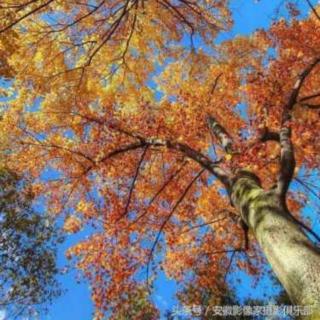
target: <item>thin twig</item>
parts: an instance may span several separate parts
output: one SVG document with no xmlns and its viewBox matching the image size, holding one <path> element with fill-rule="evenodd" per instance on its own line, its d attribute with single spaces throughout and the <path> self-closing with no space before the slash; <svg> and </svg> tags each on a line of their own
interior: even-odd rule
<svg viewBox="0 0 320 320">
<path fill-rule="evenodd" d="M 149 146 L 147 145 L 142 153 L 136 169 L 136 171 L 131 185 L 128 198 L 126 204 L 123 214 L 118 218 L 116 222 L 117 222 L 127 215 L 133 192 L 135 185 L 136 182 L 143 162 Z"/>
<path fill-rule="evenodd" d="M 196 181 L 202 174 L 205 170 L 206 169 L 201 169 L 188 185 L 181 196 L 179 198 L 174 206 L 170 212 L 162 223 L 156 237 L 149 254 L 147 264 L 147 287 L 149 291 L 149 272 L 150 264 L 152 260 L 154 251 L 160 239 L 160 237 L 166 225 L 170 219 L 173 215 L 177 208 L 183 200 L 187 194 L 188 192 Z"/>
</svg>

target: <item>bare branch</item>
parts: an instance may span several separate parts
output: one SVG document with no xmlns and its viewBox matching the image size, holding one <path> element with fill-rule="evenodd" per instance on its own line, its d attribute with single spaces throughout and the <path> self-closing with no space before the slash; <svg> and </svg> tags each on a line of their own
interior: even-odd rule
<svg viewBox="0 0 320 320">
<path fill-rule="evenodd" d="M 308 186 L 308 183 L 305 182 L 300 179 L 301 178 L 295 177 L 294 180 L 295 180 L 304 188 L 314 196 L 318 199 L 320 200 L 320 194 L 319 194 L 313 189 L 312 188 L 312 184 L 310 187 L 310 183 Z"/>
<path fill-rule="evenodd" d="M 227 277 L 230 271 L 235 254 L 239 251 L 233 251 L 231 254 L 231 255 L 228 266 L 227 265 L 226 271 L 224 277 L 224 283 L 226 283 Z"/>
<path fill-rule="evenodd" d="M 226 215 L 226 216 L 215 219 L 208 222 L 196 225 L 193 226 L 188 229 L 181 232 L 181 234 L 187 233 L 195 229 L 204 227 L 205 226 L 206 226 L 222 221 L 228 218 L 229 216 L 230 215 Z"/>
<path fill-rule="evenodd" d="M 320 16 L 310 1 L 311 0 L 306 0 L 309 6 L 314 14 L 317 18 L 319 20 L 320 20 Z"/>
</svg>

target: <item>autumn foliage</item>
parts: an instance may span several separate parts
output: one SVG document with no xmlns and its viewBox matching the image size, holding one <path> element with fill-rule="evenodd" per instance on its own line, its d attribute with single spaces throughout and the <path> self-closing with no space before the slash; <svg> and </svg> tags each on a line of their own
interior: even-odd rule
<svg viewBox="0 0 320 320">
<path fill-rule="evenodd" d="M 107 312 L 117 319 L 126 314 L 124 301 L 130 305 L 138 304 L 134 319 L 139 319 L 139 312 L 149 312 L 152 320 L 158 314 L 146 295 L 157 272 L 163 268 L 167 275 L 181 282 L 188 281 L 196 265 L 197 272 L 193 279 L 200 287 L 222 288 L 230 270 L 238 268 L 258 277 L 264 269 L 265 261 L 253 237 L 249 234 L 249 247 L 239 214 L 231 204 L 223 182 L 205 166 L 207 160 L 225 172 L 235 173 L 239 168 L 251 170 L 259 176 L 265 188 L 271 188 L 276 182 L 281 165 L 279 144 L 275 135 L 283 124 L 283 111 L 301 74 L 309 70 L 302 82 L 285 124 L 291 128 L 296 164 L 294 173 L 300 188 L 290 191 L 287 198 L 292 213 L 297 217 L 307 203 L 305 194 L 311 186 L 304 182 L 320 165 L 320 146 L 318 142 L 320 99 L 320 21 L 318 8 L 313 7 L 308 16 L 302 19 L 292 6 L 290 19 L 273 22 L 269 30 L 260 30 L 247 37 L 237 37 L 219 44 L 215 42 L 217 34 L 232 27 L 232 20 L 227 1 L 218 0 L 184 1 L 159 0 L 95 1 L 6 1 L 0 5 L 0 74 L 6 83 L 2 89 L 1 147 L 4 161 L 11 170 L 29 175 L 33 180 L 33 192 L 44 199 L 52 215 L 65 218 L 64 231 L 70 233 L 93 228 L 91 236 L 72 247 L 66 253 L 90 282 L 97 319 Z M 227 132 L 233 143 L 232 149 L 226 149 L 208 127 L 207 116 L 212 116 Z M 136 291 L 141 303 L 131 302 Z M 52 171 L 51 176 L 43 177 L 44 170 Z"/>
</svg>

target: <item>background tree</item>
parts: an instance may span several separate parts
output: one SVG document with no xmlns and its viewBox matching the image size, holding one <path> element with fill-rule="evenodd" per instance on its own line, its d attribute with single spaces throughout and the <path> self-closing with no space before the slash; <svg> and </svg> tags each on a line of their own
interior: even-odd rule
<svg viewBox="0 0 320 320">
<path fill-rule="evenodd" d="M 46 303 L 51 302 L 53 298 L 60 294 L 59 286 L 55 278 L 58 272 L 56 264 L 56 249 L 57 233 L 52 223 L 46 216 L 36 212 L 32 207 L 33 196 L 31 191 L 17 175 L 2 167 L 0 173 L 0 227 L 1 231 L 0 240 L 0 307 L 6 310 L 6 316 L 12 320 L 19 316 L 35 316 L 35 313 L 46 307 Z"/>
<path fill-rule="evenodd" d="M 93 225 L 96 231 L 90 237 L 68 250 L 69 258 L 76 257 L 77 265 L 91 282 L 97 318 L 112 310 L 114 316 L 119 310 L 124 292 L 130 292 L 144 273 L 147 279 L 160 264 L 169 276 L 185 282 L 198 263 L 209 261 L 210 271 L 205 278 L 213 286 L 221 280 L 221 274 L 231 265 L 260 276 L 265 264 L 260 247 L 294 303 L 302 305 L 319 304 L 319 250 L 313 242 L 317 236 L 306 224 L 301 224 L 297 219 L 303 208 L 309 204 L 307 197 L 319 197 L 312 181 L 319 173 L 319 145 L 316 139 L 319 129 L 319 22 L 318 9 L 309 2 L 310 15 L 302 19 L 296 7 L 289 3 L 290 19 L 275 22 L 268 31 L 258 31 L 249 37 L 237 37 L 218 45 L 214 42 L 216 34 L 232 25 L 227 1 L 133 1 L 50 1 L 9 2 L 1 7 L 1 43 L 14 47 L 7 64 L 14 76 L 13 89 L 16 93 L 15 98 L 5 104 L 1 129 L 3 133 L 10 132 L 10 150 L 5 159 L 12 170 L 29 173 L 34 179 L 34 192 L 45 197 L 51 213 L 66 216 L 65 230 L 72 233 Z M 57 178 L 43 183 L 39 177 L 48 166 L 56 172 Z M 300 187 L 287 191 L 294 176 Z M 12 30 L 16 31 L 15 42 L 10 43 L 7 39 Z"/>
</svg>

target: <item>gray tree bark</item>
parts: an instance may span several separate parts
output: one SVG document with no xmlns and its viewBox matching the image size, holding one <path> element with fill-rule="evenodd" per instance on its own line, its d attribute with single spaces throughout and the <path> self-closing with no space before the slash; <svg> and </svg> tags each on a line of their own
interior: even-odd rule
<svg viewBox="0 0 320 320">
<path fill-rule="evenodd" d="M 232 185 L 230 197 L 234 205 L 239 211 L 243 220 L 247 225 L 254 235 L 272 268 L 276 275 L 288 294 L 291 300 L 295 305 L 312 307 L 313 315 L 302 317 L 304 319 L 320 319 L 320 250 L 307 237 L 299 224 L 292 216 L 289 212 L 283 199 L 275 190 L 266 191 L 262 189 L 259 179 L 254 174 L 247 171 L 241 171 L 236 177 Z"/>
</svg>

